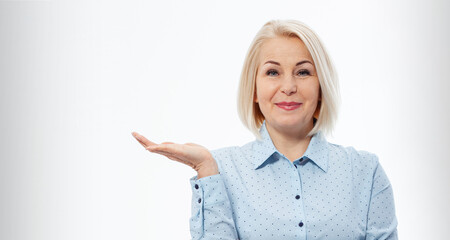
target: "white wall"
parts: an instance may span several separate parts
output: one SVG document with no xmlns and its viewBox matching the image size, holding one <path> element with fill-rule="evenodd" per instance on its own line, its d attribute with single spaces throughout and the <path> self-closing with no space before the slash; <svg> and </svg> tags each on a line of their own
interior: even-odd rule
<svg viewBox="0 0 450 240">
<path fill-rule="evenodd" d="M 211 149 L 233 145 L 241 145 L 255 138 L 239 121 L 236 109 L 236 95 L 243 59 L 251 40 L 262 25 L 270 19 L 297 19 L 311 26 L 320 36 L 334 60 L 340 79 L 342 99 L 342 108 L 334 136 L 328 141 L 377 153 L 393 185 L 401 239 L 444 239 L 446 235 L 444 221 L 450 216 L 449 163 L 449 85 L 448 67 L 450 63 L 448 1 L 419 1 L 320 1 L 197 1 L 60 1 L 9 1 L 0 3 L 0 22 L 1 176 L 0 239 L 66 239 L 190 239 L 189 224 L 191 193 L 188 179 L 196 174 L 193 169 L 147 151 L 131 137 L 131 131 L 137 131 L 154 141 L 195 142 Z"/>
</svg>

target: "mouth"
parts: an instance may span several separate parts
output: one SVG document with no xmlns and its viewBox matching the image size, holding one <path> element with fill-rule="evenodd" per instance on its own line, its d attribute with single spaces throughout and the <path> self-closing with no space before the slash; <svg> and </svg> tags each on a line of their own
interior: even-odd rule
<svg viewBox="0 0 450 240">
<path fill-rule="evenodd" d="M 278 107 L 288 111 L 293 110 L 299 108 L 302 104 L 303 103 L 295 102 L 279 102 L 281 103 L 276 103 L 274 104 L 278 106 Z"/>
<path fill-rule="evenodd" d="M 276 105 L 281 106 L 290 106 L 299 105 L 302 103 L 298 102 L 278 102 L 280 103 L 275 103 Z"/>
</svg>

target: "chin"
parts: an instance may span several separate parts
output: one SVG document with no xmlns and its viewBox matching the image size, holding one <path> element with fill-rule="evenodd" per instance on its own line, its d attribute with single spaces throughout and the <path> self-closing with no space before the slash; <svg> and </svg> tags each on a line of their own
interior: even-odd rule
<svg viewBox="0 0 450 240">
<path fill-rule="evenodd" d="M 288 118 L 282 118 L 284 119 L 279 119 L 275 121 L 277 125 L 279 125 L 281 127 L 294 127 L 306 124 L 300 119 Z"/>
</svg>

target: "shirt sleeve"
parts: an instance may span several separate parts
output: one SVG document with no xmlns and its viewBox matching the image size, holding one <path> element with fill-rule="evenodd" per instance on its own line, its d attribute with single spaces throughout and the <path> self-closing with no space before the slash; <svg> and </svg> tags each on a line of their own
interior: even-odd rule
<svg viewBox="0 0 450 240">
<path fill-rule="evenodd" d="M 391 185 L 388 178 L 378 160 L 378 158 L 375 154 L 376 161 L 376 165 L 373 177 L 372 190 L 368 213 L 367 225 L 366 240 L 398 240 L 397 231 L 397 219 L 395 214 L 395 210 L 392 186 Z"/>
<path fill-rule="evenodd" d="M 229 199 L 222 178 L 220 174 L 210 176 L 197 179 L 197 175 L 190 179 L 191 187 L 193 192 L 192 197 L 192 205 L 190 223 L 190 231 L 193 240 L 208 239 L 208 240 L 219 239 L 225 240 L 238 239 L 235 224 L 233 220 L 232 211 Z"/>
</svg>

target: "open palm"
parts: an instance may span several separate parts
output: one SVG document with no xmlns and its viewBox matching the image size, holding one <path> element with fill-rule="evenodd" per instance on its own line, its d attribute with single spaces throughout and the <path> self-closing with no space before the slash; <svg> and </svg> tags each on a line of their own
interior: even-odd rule
<svg viewBox="0 0 450 240">
<path fill-rule="evenodd" d="M 217 165 L 209 150 L 202 146 L 194 143 L 177 144 L 172 142 L 164 142 L 160 144 L 157 144 L 149 140 L 143 136 L 133 131 L 132 134 L 136 139 L 143 147 L 151 152 L 156 153 L 163 155 L 172 160 L 180 162 L 187 165 L 191 167 L 198 172 L 199 178 L 208 175 L 212 175 L 218 173 Z"/>
</svg>

